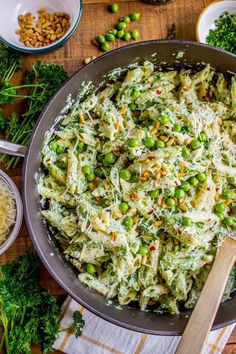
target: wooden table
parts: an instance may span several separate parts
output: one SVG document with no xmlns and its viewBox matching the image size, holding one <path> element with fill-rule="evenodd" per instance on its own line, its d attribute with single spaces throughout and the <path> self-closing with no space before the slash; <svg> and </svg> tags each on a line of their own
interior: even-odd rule
<svg viewBox="0 0 236 354">
<path fill-rule="evenodd" d="M 52 53 L 38 56 L 24 56 L 24 63 L 25 67 L 36 60 L 52 61 L 60 63 L 64 65 L 69 74 L 74 73 L 77 69 L 83 65 L 84 59 L 88 57 L 97 56 L 102 54 L 91 42 L 97 35 L 105 33 L 112 28 L 119 17 L 126 15 L 134 11 L 141 12 L 141 21 L 132 24 L 130 28 L 137 28 L 141 35 L 140 40 L 165 38 L 167 31 L 167 27 L 170 27 L 172 23 L 176 24 L 178 39 L 195 40 L 195 26 L 198 16 L 203 8 L 212 1 L 208 0 L 178 0 L 168 5 L 155 6 L 133 0 L 127 1 L 123 0 L 119 1 L 119 5 L 120 9 L 118 14 L 111 14 L 107 12 L 107 5 L 112 2 L 108 0 L 85 0 L 81 22 L 78 27 L 72 38 L 67 42 L 65 46 Z M 25 223 L 23 224 L 19 236 L 13 245 L 0 259 L 0 263 L 4 263 L 13 259 L 18 255 L 22 254 L 32 246 Z M 44 287 L 48 288 L 55 296 L 65 296 L 64 292 L 51 277 L 46 270 L 42 266 L 41 271 L 41 281 Z M 223 354 L 231 354 L 236 353 L 236 329 L 231 336 L 225 349 Z M 19 188 L 21 184 L 21 167 L 7 172 L 13 177 Z M 111 46 L 114 48 L 127 44 L 122 41 L 117 41 Z M 34 347 L 31 352 L 35 354 L 41 353 L 37 347 Z M 61 353 L 57 351 L 53 353 Z"/>
</svg>

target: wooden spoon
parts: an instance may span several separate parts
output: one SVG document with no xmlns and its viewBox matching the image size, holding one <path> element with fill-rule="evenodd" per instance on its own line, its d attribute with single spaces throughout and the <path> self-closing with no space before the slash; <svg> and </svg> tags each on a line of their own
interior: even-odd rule
<svg viewBox="0 0 236 354">
<path fill-rule="evenodd" d="M 189 320 L 182 337 L 176 350 L 176 354 L 201 354 L 204 347 L 205 342 L 213 324 L 219 306 L 222 298 L 229 274 L 236 260 L 236 239 L 232 239 L 235 235 L 230 236 L 225 238 L 224 242 L 216 256 L 214 263 L 202 291 L 198 301 Z"/>
</svg>

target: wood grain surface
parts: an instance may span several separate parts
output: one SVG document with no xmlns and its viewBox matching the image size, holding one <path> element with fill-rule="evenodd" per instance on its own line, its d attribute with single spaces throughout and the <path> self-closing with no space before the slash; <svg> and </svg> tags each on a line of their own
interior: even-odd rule
<svg viewBox="0 0 236 354">
<path fill-rule="evenodd" d="M 119 18 L 132 12 L 136 11 L 141 13 L 141 20 L 137 22 L 132 23 L 129 28 L 138 29 L 141 35 L 139 40 L 158 39 L 166 38 L 167 30 L 173 22 L 176 24 L 177 32 L 177 39 L 195 40 L 195 27 L 198 16 L 205 6 L 212 2 L 208 0 L 177 0 L 167 5 L 151 5 L 133 0 L 126 1 L 122 0 L 118 2 L 120 9 L 118 14 L 110 14 L 107 10 L 107 5 L 112 2 L 108 0 L 84 0 L 83 12 L 80 24 L 71 39 L 61 48 L 51 53 L 36 56 L 24 55 L 24 65 L 25 68 L 36 60 L 51 61 L 63 64 L 70 75 L 83 65 L 84 58 L 98 56 L 102 54 L 92 42 L 97 35 L 106 33 L 110 29 L 111 29 Z M 0 263 L 4 263 L 12 260 L 17 256 L 24 253 L 28 249 L 33 247 L 27 231 L 25 223 L 23 223 L 20 233 L 18 237 L 12 246 L 4 255 L 0 256 Z M 41 268 L 41 281 L 42 285 L 50 290 L 55 296 L 65 296 L 64 291 L 59 286 L 51 277 L 43 266 Z M 236 329 L 231 336 L 227 344 L 223 353 L 230 354 L 236 353 Z M 20 189 L 21 183 L 21 167 L 6 172 L 14 179 Z M 116 48 L 127 43 L 123 41 L 116 41 L 111 48 Z M 42 353 L 38 347 L 32 347 L 32 353 L 37 354 Z M 54 354 L 61 352 L 55 351 Z"/>
</svg>

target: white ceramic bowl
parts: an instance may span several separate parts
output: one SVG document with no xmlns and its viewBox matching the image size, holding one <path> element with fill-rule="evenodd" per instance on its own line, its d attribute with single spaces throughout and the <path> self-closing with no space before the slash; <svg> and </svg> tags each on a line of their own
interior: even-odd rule
<svg viewBox="0 0 236 354">
<path fill-rule="evenodd" d="M 1 40 L 13 48 L 20 51 L 33 54 L 47 52 L 55 49 L 63 45 L 71 36 L 75 30 L 80 20 L 82 12 L 82 0 L 0 0 L 0 40 Z M 15 32 L 19 27 L 17 17 L 30 11 L 33 15 L 37 16 L 37 12 L 40 8 L 44 8 L 50 12 L 64 12 L 70 15 L 70 29 L 66 32 L 64 36 L 57 41 L 47 46 L 39 48 L 32 48 L 27 47 L 19 41 L 19 36 Z"/>
<path fill-rule="evenodd" d="M 12 244 L 16 238 L 20 230 L 22 222 L 23 216 L 23 209 L 22 200 L 19 192 L 15 184 L 11 178 L 5 173 L 1 170 L 0 171 L 0 179 L 1 179 L 8 185 L 14 196 L 16 204 L 16 219 L 15 223 L 12 228 L 10 233 L 7 237 L 4 243 L 0 245 L 0 255 L 4 253 Z"/>
<path fill-rule="evenodd" d="M 209 30 L 215 28 L 215 20 L 217 20 L 221 14 L 225 12 L 232 13 L 236 14 L 236 0 L 225 0 L 221 1 L 216 1 L 204 8 L 199 17 L 198 20 L 196 27 L 196 37 L 199 42 L 206 43 L 206 39 L 209 33 Z"/>
</svg>

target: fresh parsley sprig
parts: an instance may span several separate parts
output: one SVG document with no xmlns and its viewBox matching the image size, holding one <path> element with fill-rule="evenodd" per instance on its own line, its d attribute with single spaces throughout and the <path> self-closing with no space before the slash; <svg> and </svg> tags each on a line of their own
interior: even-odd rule
<svg viewBox="0 0 236 354">
<path fill-rule="evenodd" d="M 24 106 L 26 107 L 24 113 L 20 115 L 19 114 L 16 120 L 16 114 L 14 114 L 8 119 L 0 112 L 0 134 L 4 133 L 6 138 L 10 139 L 14 143 L 25 145 L 28 143 L 32 130 L 39 115 L 45 107 L 49 100 L 55 93 L 68 76 L 65 70 L 60 64 L 52 63 L 35 62 L 31 68 L 26 73 L 22 85 L 14 85 L 11 81 L 13 74 L 20 69 L 21 58 L 19 54 L 5 46 L 4 44 L 0 44 L 0 61 L 3 60 L 0 64 L 0 105 L 11 104 L 20 99 L 25 101 Z M 7 170 L 11 167 L 16 167 L 20 157 L 10 157 L 4 154 L 1 159 L 5 163 Z"/>
<path fill-rule="evenodd" d="M 41 287 L 39 281 L 39 268 L 40 262 L 38 257 L 33 252 L 29 252 L 13 261 L 0 267 L 1 276 L 0 281 L 0 352 L 8 354 L 31 354 L 31 344 L 39 344 L 44 353 L 48 353 L 52 351 L 52 347 L 60 332 L 59 322 L 61 317 L 61 309 L 55 297 L 49 294 L 49 292 Z M 75 333 L 76 337 L 81 335 L 84 324 L 83 316 L 77 311 L 73 315 L 73 323 L 72 328 Z"/>
<path fill-rule="evenodd" d="M 207 43 L 214 46 L 222 48 L 235 54 L 236 54 L 236 14 L 229 14 L 228 12 L 224 12 L 215 22 L 215 27 L 214 29 L 210 29 L 209 34 L 206 39 Z"/>
</svg>

